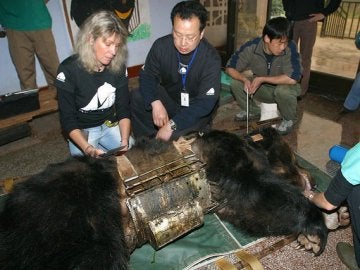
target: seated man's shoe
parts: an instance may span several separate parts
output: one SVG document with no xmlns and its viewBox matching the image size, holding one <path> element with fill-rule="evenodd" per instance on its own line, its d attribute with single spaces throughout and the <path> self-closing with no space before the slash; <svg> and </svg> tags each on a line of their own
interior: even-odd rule
<svg viewBox="0 0 360 270">
<path fill-rule="evenodd" d="M 235 115 L 235 120 L 240 121 L 245 121 L 247 118 L 247 112 L 245 111 L 240 111 L 239 113 Z M 260 114 L 254 114 L 249 112 L 249 114 L 248 119 L 251 120 L 260 119 Z"/>
<path fill-rule="evenodd" d="M 287 120 L 283 119 L 280 124 L 275 127 L 275 128 L 280 135 L 286 135 L 290 133 L 293 129 L 295 125 L 295 122 L 292 120 Z"/>
<path fill-rule="evenodd" d="M 351 270 L 358 270 L 360 269 L 356 262 L 355 255 L 354 247 L 348 243 L 343 242 L 339 242 L 336 247 L 336 249 L 338 256 L 342 262 L 344 264 Z"/>
</svg>

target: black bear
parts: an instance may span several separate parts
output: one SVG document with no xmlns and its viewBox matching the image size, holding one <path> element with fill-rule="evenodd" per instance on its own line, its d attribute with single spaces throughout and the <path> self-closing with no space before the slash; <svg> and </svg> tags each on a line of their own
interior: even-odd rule
<svg viewBox="0 0 360 270">
<path fill-rule="evenodd" d="M 113 173 L 116 169 L 115 164 L 109 160 L 95 160 L 87 158 L 72 158 L 62 163 L 49 165 L 43 172 L 15 185 L 13 190 L 8 196 L 3 210 L 0 216 L 0 270 L 20 270 L 24 269 L 39 270 L 58 269 L 95 270 L 113 270 L 128 269 L 129 253 L 124 240 L 119 200 L 117 179 Z"/>
<path fill-rule="evenodd" d="M 267 158 L 270 165 L 270 169 L 278 176 L 292 184 L 300 187 L 304 189 L 312 189 L 316 188 L 316 184 L 314 180 L 311 176 L 305 169 L 298 165 L 296 158 L 294 153 L 289 145 L 275 129 L 271 127 L 267 127 L 259 131 L 259 133 L 255 133 L 255 136 L 260 135 L 261 137 L 256 140 L 253 139 L 251 135 L 245 137 L 248 143 L 261 151 L 263 151 Z"/>
<path fill-rule="evenodd" d="M 316 256 L 321 254 L 326 246 L 328 231 L 325 225 L 321 211 L 302 195 L 303 188 L 291 181 L 284 181 L 284 175 L 280 176 L 273 171 L 269 159 L 269 148 L 272 144 L 257 146 L 234 134 L 223 131 L 214 130 L 197 139 L 192 146 L 193 150 L 206 164 L 207 179 L 217 185 L 222 198 L 226 198 L 227 203 L 225 207 L 218 211 L 219 216 L 252 235 L 257 236 L 297 235 L 301 234 L 309 237 L 314 243 L 313 250 Z"/>
</svg>

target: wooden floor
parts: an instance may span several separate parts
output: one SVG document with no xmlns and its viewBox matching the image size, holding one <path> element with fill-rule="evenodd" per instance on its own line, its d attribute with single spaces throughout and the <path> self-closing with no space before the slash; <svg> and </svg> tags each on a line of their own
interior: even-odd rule
<svg viewBox="0 0 360 270">
<path fill-rule="evenodd" d="M 21 114 L 0 120 L 0 130 L 2 129 L 11 128 L 11 127 L 31 121 L 33 118 L 41 116 L 58 110 L 58 103 L 56 99 L 56 90 L 51 88 L 43 88 L 39 89 L 39 96 L 40 108 L 37 110 L 26 113 Z"/>
</svg>

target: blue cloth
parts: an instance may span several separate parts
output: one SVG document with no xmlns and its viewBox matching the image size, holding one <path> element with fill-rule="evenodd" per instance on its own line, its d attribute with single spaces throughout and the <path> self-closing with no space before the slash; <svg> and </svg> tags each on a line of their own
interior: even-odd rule
<svg viewBox="0 0 360 270">
<path fill-rule="evenodd" d="M 358 143 L 347 152 L 343 161 L 341 164 L 341 171 L 346 180 L 353 185 L 357 185 L 360 184 L 360 143 Z"/>
<path fill-rule="evenodd" d="M 356 110 L 359 108 L 360 104 L 360 73 L 358 73 L 356 77 L 348 94 L 344 103 L 344 107 L 349 110 Z"/>
</svg>

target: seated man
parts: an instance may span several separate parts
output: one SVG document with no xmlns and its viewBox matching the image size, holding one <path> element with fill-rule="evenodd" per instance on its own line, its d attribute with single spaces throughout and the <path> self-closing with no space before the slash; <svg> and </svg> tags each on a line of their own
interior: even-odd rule
<svg viewBox="0 0 360 270">
<path fill-rule="evenodd" d="M 285 18 L 281 17 L 277 17 L 269 20 L 264 27 L 262 36 L 249 41 L 240 47 L 231 57 L 228 61 L 226 68 L 226 72 L 233 78 L 231 85 L 232 92 L 242 111 L 235 116 L 239 120 L 246 120 L 247 116 L 247 106 L 249 106 L 249 119 L 253 119 L 260 116 L 260 109 L 254 100 L 265 103 L 277 103 L 280 112 L 283 118 L 282 122 L 276 127 L 277 131 L 283 135 L 288 134 L 293 128 L 296 122 L 297 97 L 301 91 L 299 82 L 301 78 L 301 61 L 295 43 L 289 40 L 290 30 L 291 29 L 289 21 Z M 251 70 L 252 78 L 249 78 L 242 72 Z M 248 94 L 250 96 L 249 103 L 247 103 Z"/>
<path fill-rule="evenodd" d="M 146 59 L 145 64 L 140 74 L 140 89 L 132 91 L 131 103 L 133 131 L 135 138 L 142 136 L 155 137 L 164 141 L 176 139 L 181 136 L 191 132 L 204 131 L 209 128 L 219 100 L 221 65 L 221 59 L 217 52 L 203 36 L 207 18 L 207 11 L 198 1 L 184 1 L 175 5 L 171 13 L 171 17 L 173 28 L 172 34 L 162 37 L 155 41 Z"/>
</svg>

